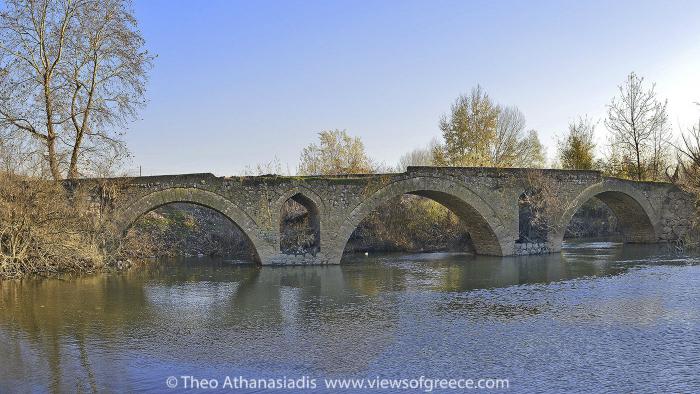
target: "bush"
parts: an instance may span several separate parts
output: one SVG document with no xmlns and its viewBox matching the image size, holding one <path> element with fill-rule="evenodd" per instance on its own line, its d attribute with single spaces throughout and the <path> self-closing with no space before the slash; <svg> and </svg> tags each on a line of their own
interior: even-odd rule
<svg viewBox="0 0 700 394">
<path fill-rule="evenodd" d="M 105 234 L 96 217 L 90 213 L 89 207 L 78 191 L 68 191 L 62 183 L 26 177 L 4 172 L 0 177 L 0 277 L 14 278 L 29 274 L 47 275 L 62 272 L 89 271 L 104 267 L 106 262 L 105 245 L 107 245 Z"/>
</svg>

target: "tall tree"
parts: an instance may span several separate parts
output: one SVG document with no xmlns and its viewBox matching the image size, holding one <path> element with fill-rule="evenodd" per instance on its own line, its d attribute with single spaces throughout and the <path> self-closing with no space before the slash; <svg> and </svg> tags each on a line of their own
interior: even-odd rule
<svg viewBox="0 0 700 394">
<path fill-rule="evenodd" d="M 460 95 L 452 105 L 449 117 L 444 114 L 440 121 L 440 127 L 445 143 L 445 152 L 446 160 L 452 165 L 457 166 L 464 165 L 479 166 L 490 165 L 490 143 L 495 137 L 498 118 L 500 112 L 498 107 L 490 98 L 481 87 L 478 86 L 472 89 L 470 95 Z"/>
<path fill-rule="evenodd" d="M 668 118 L 666 110 L 667 101 L 662 101 L 657 98 L 654 83 L 647 90 L 644 85 L 644 78 L 638 76 L 632 71 L 623 84 L 619 86 L 619 96 L 613 98 L 608 106 L 608 114 L 605 123 L 610 132 L 610 142 L 623 156 L 634 158 L 634 177 L 638 180 L 646 179 L 647 170 L 651 170 L 652 177 L 658 176 L 662 158 L 666 153 L 669 145 L 668 136 Z"/>
<path fill-rule="evenodd" d="M 365 151 L 364 146 L 359 137 L 352 137 L 344 130 L 335 129 L 323 131 L 319 133 L 319 144 L 313 143 L 303 149 L 300 159 L 300 163 L 298 171 L 299 175 L 327 175 L 350 174 L 369 173 L 373 172 L 372 163 Z"/>
<path fill-rule="evenodd" d="M 494 103 L 481 87 L 473 88 L 470 95 L 460 95 L 452 105 L 449 116 L 444 114 L 440 121 L 444 142 L 442 149 L 436 145 L 433 150 L 433 162 L 438 165 L 465 166 L 522 167 L 544 167 L 544 148 L 540 142 L 535 130 L 526 131 L 526 118 L 517 107 L 503 107 Z"/>
<path fill-rule="evenodd" d="M 567 136 L 562 140 L 558 141 L 558 157 L 563 169 L 589 170 L 594 168 L 595 161 L 594 154 L 595 144 L 593 140 L 596 124 L 586 117 L 581 117 L 570 123 Z"/>
<path fill-rule="evenodd" d="M 62 179 L 65 169 L 69 178 L 80 177 L 82 164 L 105 157 L 107 148 L 113 152 L 121 152 L 124 148 L 121 138 L 123 129 L 145 103 L 144 97 L 148 71 L 154 58 L 143 48 L 144 41 L 139 30 L 128 0 L 41 0 L 35 1 L 7 0 L 0 16 L 0 126 L 12 137 L 20 138 L 31 137 L 41 145 L 53 179 Z"/>
<path fill-rule="evenodd" d="M 653 181 L 658 181 L 663 179 L 667 169 L 671 165 L 672 147 L 672 135 L 670 125 L 666 121 L 662 127 L 654 129 L 652 134 L 650 155 L 649 162 L 647 166 L 647 178 Z"/>
</svg>

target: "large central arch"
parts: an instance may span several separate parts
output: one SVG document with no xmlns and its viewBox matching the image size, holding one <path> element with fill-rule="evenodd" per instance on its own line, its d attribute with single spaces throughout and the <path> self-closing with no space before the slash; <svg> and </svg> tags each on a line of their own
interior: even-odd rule
<svg viewBox="0 0 700 394">
<path fill-rule="evenodd" d="M 357 228 L 361 221 L 374 210 L 393 198 L 406 194 L 411 194 L 429 198 L 443 205 L 460 217 L 465 225 L 471 237 L 478 254 L 503 256 L 509 254 L 513 242 L 509 245 L 505 227 L 492 207 L 474 192 L 462 185 L 450 179 L 433 177 L 415 177 L 394 182 L 381 188 L 353 209 L 339 229 L 334 249 L 341 255 L 353 231 Z"/>
<path fill-rule="evenodd" d="M 560 247 L 563 241 L 566 229 L 573 216 L 583 204 L 593 198 L 597 198 L 603 202 L 612 210 L 616 217 L 625 243 L 653 243 L 658 241 L 657 231 L 658 215 L 645 195 L 635 187 L 622 182 L 605 181 L 589 187 L 582 191 L 571 203 L 560 218 L 557 226 L 558 230 L 551 241 L 555 246 Z"/>
<path fill-rule="evenodd" d="M 153 192 L 141 197 L 126 208 L 118 212 L 116 216 L 116 225 L 121 234 L 125 234 L 134 223 L 143 215 L 166 204 L 175 203 L 189 203 L 199 205 L 217 211 L 228 219 L 241 230 L 254 247 L 255 256 L 259 263 L 264 256 L 269 256 L 274 253 L 270 244 L 264 241 L 258 226 L 255 221 L 231 201 L 213 192 L 195 188 L 182 188 L 176 187 Z"/>
</svg>

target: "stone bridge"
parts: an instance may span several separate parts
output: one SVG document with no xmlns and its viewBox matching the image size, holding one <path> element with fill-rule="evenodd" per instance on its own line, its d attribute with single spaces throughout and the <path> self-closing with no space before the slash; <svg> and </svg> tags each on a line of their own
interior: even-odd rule
<svg viewBox="0 0 700 394">
<path fill-rule="evenodd" d="M 346 244 L 357 226 L 368 214 L 393 198 L 407 193 L 432 199 L 445 206 L 460 217 L 471 237 L 476 253 L 501 256 L 539 252 L 559 252 L 567 224 L 579 207 L 591 198 L 598 198 L 607 204 L 615 214 L 626 242 L 643 243 L 669 242 L 683 237 L 689 230 L 694 211 L 693 197 L 670 183 L 638 182 L 605 177 L 596 171 L 426 167 L 409 167 L 405 173 L 365 175 L 290 177 L 272 175 L 245 177 L 217 177 L 211 174 L 193 174 L 109 179 L 121 189 L 115 202 L 116 224 L 123 233 L 142 215 L 163 205 L 178 202 L 193 203 L 218 211 L 238 226 L 254 246 L 258 262 L 264 265 L 283 264 L 339 264 Z M 280 247 L 281 208 L 289 198 L 307 207 L 316 237 L 315 254 L 295 255 L 283 254 Z M 523 193 L 529 190 L 540 190 L 548 196 L 542 201 L 549 231 L 543 248 L 535 249 L 517 243 L 519 235 L 519 202 Z"/>
</svg>

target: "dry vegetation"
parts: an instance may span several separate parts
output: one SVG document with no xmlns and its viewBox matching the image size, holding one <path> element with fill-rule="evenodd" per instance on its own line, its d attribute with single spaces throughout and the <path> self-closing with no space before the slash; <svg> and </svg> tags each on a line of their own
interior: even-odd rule
<svg viewBox="0 0 700 394">
<path fill-rule="evenodd" d="M 100 204 L 92 204 L 89 197 L 93 191 L 80 189 L 70 190 L 65 184 L 6 172 L 0 174 L 0 277 L 12 278 L 30 274 L 46 275 L 59 273 L 92 271 L 104 268 L 116 262 L 116 250 L 111 250 L 113 234 L 108 226 L 103 225 L 104 214 L 100 212 Z"/>
<path fill-rule="evenodd" d="M 521 212 L 521 216 L 525 216 L 526 220 L 525 227 L 521 222 L 521 242 L 543 241 L 548 239 L 549 235 L 563 231 L 562 224 L 555 220 L 563 213 L 566 208 L 564 199 L 560 198 L 560 183 L 557 179 L 544 175 L 540 172 L 536 171 L 527 171 L 524 181 L 525 191 L 520 197 L 519 202 Z"/>
<path fill-rule="evenodd" d="M 436 202 L 426 198 L 409 195 L 403 195 L 388 202 L 369 214 L 359 225 L 352 235 L 346 247 L 346 252 L 383 251 L 399 251 L 420 252 L 443 251 L 472 251 L 473 247 L 470 239 L 460 219 L 448 209 Z"/>
<path fill-rule="evenodd" d="M 139 219 L 126 234 L 121 247 L 122 255 L 135 259 L 168 256 L 193 255 L 222 256 L 229 258 L 247 261 L 254 261 L 254 251 L 251 244 L 240 229 L 223 215 L 210 209 L 192 204 L 176 203 L 164 206 L 150 212 Z"/>
</svg>

